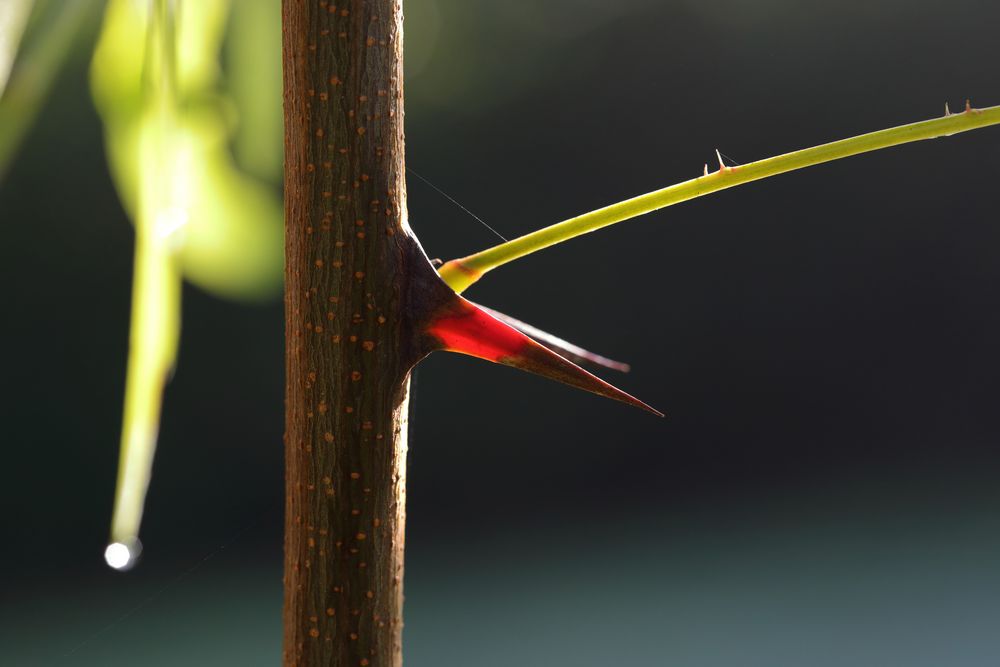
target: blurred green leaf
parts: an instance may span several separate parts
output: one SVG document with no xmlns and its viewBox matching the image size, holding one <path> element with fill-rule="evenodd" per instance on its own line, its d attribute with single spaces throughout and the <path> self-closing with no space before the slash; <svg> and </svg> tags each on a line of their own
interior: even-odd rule
<svg viewBox="0 0 1000 667">
<path fill-rule="evenodd" d="M 283 171 L 283 131 L 281 45 L 281 0 L 255 0 L 241 2 L 231 18 L 224 51 L 227 63 L 226 72 L 228 87 L 239 113 L 239 120 L 235 135 L 234 146 L 238 164 L 249 172 L 274 183 L 280 183 Z"/>
<path fill-rule="evenodd" d="M 99 0 L 78 0 L 71 2 L 0 0 L 0 180 L 5 173 L 50 91 L 58 74 L 78 36 L 90 25 L 90 19 L 101 5 Z"/>
<path fill-rule="evenodd" d="M 163 389 L 176 360 L 181 314 L 181 276 L 220 296 L 251 299 L 272 294 L 280 287 L 283 251 L 281 206 L 276 191 L 237 169 L 228 145 L 235 125 L 233 107 L 220 90 L 221 75 L 218 59 L 230 5 L 227 0 L 134 2 L 130 0 L 113 0 L 107 7 L 104 24 L 91 66 L 91 84 L 96 106 L 104 121 L 107 153 L 115 185 L 136 229 L 135 266 L 129 351 L 118 480 L 107 563 L 119 570 L 131 566 L 140 547 L 138 535 L 157 440 Z M 281 135 L 279 126 L 265 130 Z"/>
<path fill-rule="evenodd" d="M 33 0 L 5 0 L 0 6 L 0 97 L 2 95 L 7 83 L 12 66 L 33 4 Z"/>
<path fill-rule="evenodd" d="M 148 76 L 146 26 L 149 4 L 114 0 L 108 6 L 103 30 L 92 62 L 91 77 L 94 99 L 106 127 L 106 143 L 114 182 L 130 216 L 136 220 L 140 176 L 151 160 L 160 159 L 174 167 L 169 179 L 174 190 L 175 204 L 183 209 L 186 217 L 177 254 L 184 277 L 210 292 L 229 298 L 259 298 L 274 295 L 281 286 L 282 250 L 282 210 L 275 189 L 238 170 L 227 145 L 234 127 L 234 106 L 222 92 L 219 56 L 230 5 L 227 0 L 206 0 L 184 3 L 178 9 L 176 32 L 176 122 L 171 139 L 162 146 L 169 155 L 143 155 L 140 143 L 152 120 L 144 111 L 144 78 Z M 277 126 L 271 128 L 280 141 L 280 115 Z M 258 3 L 239 3 L 240 12 Z M 277 51 L 272 58 L 280 64 Z"/>
</svg>

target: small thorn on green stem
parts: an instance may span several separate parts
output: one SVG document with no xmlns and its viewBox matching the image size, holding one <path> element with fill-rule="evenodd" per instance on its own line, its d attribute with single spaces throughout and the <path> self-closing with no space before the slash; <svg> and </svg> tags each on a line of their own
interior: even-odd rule
<svg viewBox="0 0 1000 667">
<path fill-rule="evenodd" d="M 610 225 L 721 190 L 795 170 L 894 146 L 961 133 L 1000 123 L 1000 105 L 975 110 L 967 99 L 965 113 L 952 115 L 947 107 L 945 116 L 882 130 L 820 145 L 728 168 L 718 150 L 719 171 L 710 174 L 706 164 L 702 176 L 628 199 L 563 221 L 443 265 L 439 275 L 459 294 L 490 270 L 543 249 Z"/>
</svg>

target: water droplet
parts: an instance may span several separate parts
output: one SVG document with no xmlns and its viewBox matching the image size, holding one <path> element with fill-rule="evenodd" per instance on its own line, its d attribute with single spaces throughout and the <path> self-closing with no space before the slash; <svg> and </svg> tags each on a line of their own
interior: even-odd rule
<svg viewBox="0 0 1000 667">
<path fill-rule="evenodd" d="M 129 544 L 121 542 L 115 542 L 108 545 L 104 553 L 106 563 L 112 568 L 119 571 L 125 571 L 133 567 L 141 551 L 141 544 L 137 538 Z"/>
</svg>

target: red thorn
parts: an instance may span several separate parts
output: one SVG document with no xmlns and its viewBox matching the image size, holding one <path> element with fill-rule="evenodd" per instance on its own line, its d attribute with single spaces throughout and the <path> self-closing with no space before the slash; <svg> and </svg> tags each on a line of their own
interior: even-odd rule
<svg viewBox="0 0 1000 667">
<path fill-rule="evenodd" d="M 492 316 L 531 338 L 572 362 L 582 366 L 587 364 L 591 364 L 625 373 L 629 372 L 631 368 L 629 364 L 621 362 L 596 354 L 515 318 L 490 308 L 477 304 L 473 304 Z"/>
<path fill-rule="evenodd" d="M 456 295 L 453 300 L 443 305 L 426 326 L 427 333 L 434 338 L 442 349 L 472 356 L 521 369 L 609 398 L 640 408 L 662 417 L 662 413 L 590 373 L 540 344 L 528 336 L 494 317 L 470 302 Z"/>
<path fill-rule="evenodd" d="M 965 110 L 967 113 L 971 113 L 972 109 L 970 99 L 966 99 Z"/>
</svg>

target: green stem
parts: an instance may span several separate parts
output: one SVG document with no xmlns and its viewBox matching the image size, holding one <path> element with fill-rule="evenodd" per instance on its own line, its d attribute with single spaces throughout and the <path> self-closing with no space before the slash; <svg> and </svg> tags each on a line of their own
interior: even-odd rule
<svg viewBox="0 0 1000 667">
<path fill-rule="evenodd" d="M 456 292 L 461 293 L 488 271 L 519 258 L 597 229 L 672 205 L 749 182 L 838 159 L 906 143 L 950 135 L 1000 123 L 1000 105 L 976 110 L 967 105 L 964 112 L 874 132 L 781 155 L 734 167 L 721 166 L 717 171 L 705 175 L 586 213 L 465 257 L 447 262 L 438 270 L 441 276 Z"/>
<path fill-rule="evenodd" d="M 146 493 L 149 484 L 159 427 L 163 391 L 175 362 L 180 326 L 181 275 L 177 259 L 188 214 L 176 192 L 177 165 L 172 144 L 177 141 L 177 108 L 175 78 L 175 7 L 166 0 L 156 0 L 150 10 L 145 58 L 147 71 L 144 93 L 149 128 L 139 141 L 140 160 L 139 201 L 136 218 L 136 248 L 131 323 L 118 479 L 112 520 L 111 543 L 105 553 L 108 564 L 118 569 L 130 568 L 141 548 L 138 536 Z"/>
</svg>

